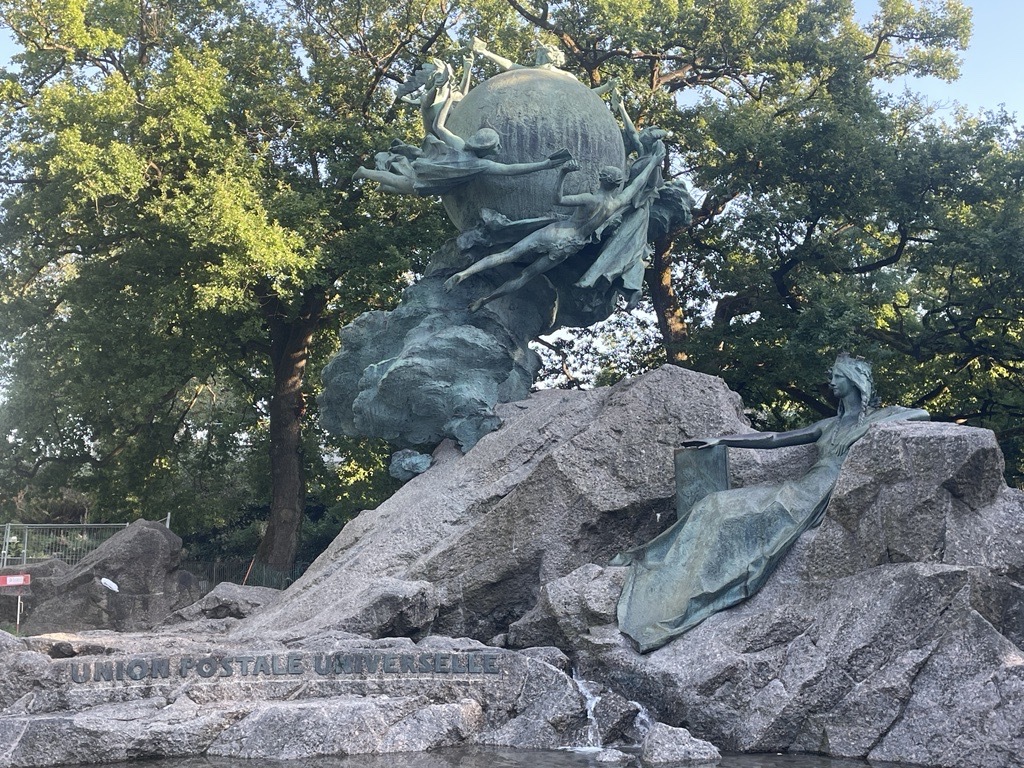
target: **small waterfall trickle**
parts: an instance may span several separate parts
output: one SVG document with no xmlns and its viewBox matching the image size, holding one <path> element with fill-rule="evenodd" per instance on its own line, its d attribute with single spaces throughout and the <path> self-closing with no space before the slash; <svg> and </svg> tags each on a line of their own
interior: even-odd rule
<svg viewBox="0 0 1024 768">
<path fill-rule="evenodd" d="M 653 726 L 655 722 L 648 709 L 642 704 L 636 701 L 630 701 L 630 704 L 634 705 L 639 709 L 635 717 L 634 724 L 638 737 L 636 741 L 641 742 Z"/>
<path fill-rule="evenodd" d="M 598 683 L 580 678 L 577 669 L 572 669 L 572 678 L 585 701 L 587 718 L 588 723 L 585 746 L 580 749 L 589 751 L 593 750 L 598 751 L 602 749 L 602 742 L 600 730 L 595 715 L 595 709 L 601 698 L 599 694 L 600 688 Z"/>
</svg>

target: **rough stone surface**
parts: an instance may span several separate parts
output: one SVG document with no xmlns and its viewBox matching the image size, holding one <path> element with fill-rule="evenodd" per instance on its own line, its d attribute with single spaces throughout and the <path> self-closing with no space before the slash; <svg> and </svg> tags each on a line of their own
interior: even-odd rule
<svg viewBox="0 0 1024 768">
<path fill-rule="evenodd" d="M 25 645 L 23 641 L 17 637 L 7 632 L 0 630 L 0 652 L 5 652 L 17 649 L 18 650 L 24 649 Z"/>
<path fill-rule="evenodd" d="M 937 424 L 909 424 L 875 429 L 851 450 L 822 528 L 805 534 L 763 590 L 751 600 L 711 618 L 665 648 L 641 657 L 610 623 L 570 635 L 572 648 L 563 647 L 585 674 L 646 705 L 662 722 L 686 725 L 693 733 L 729 751 L 794 751 L 944 766 L 1015 766 L 1024 752 L 1024 593 L 1020 584 L 1022 494 L 1006 489 L 1000 478 L 1001 460 L 988 431 Z M 557 619 L 559 627 L 578 627 L 582 614 Z M 975 476 L 978 486 L 966 491 L 963 477 Z M 611 572 L 597 576 L 611 582 Z"/>
<path fill-rule="evenodd" d="M 52 577 L 32 580 L 33 604 L 23 626 L 24 633 L 33 634 L 55 631 L 77 631 L 96 628 L 135 630 L 153 627 L 175 610 L 191 603 L 200 595 L 193 575 L 179 568 L 182 540 L 160 523 L 138 520 L 105 542 L 71 569 L 55 572 Z M 117 583 L 119 591 L 114 593 L 99 582 L 102 577 Z"/>
<path fill-rule="evenodd" d="M 673 448 L 684 438 L 749 430 L 736 396 L 718 379 L 669 366 L 613 387 L 581 392 L 538 392 L 527 401 L 501 406 L 505 425 L 463 456 L 448 442 L 434 453 L 434 467 L 410 482 L 379 508 L 359 514 L 288 592 L 287 597 L 245 623 L 240 636 L 300 637 L 329 629 L 417 637 L 429 632 L 487 640 L 505 631 L 537 603 L 540 587 L 588 563 L 603 563 L 620 550 L 646 541 L 674 520 Z M 736 456 L 733 466 L 740 485 L 805 461 L 806 452 L 789 450 Z"/>
<path fill-rule="evenodd" d="M 641 711 L 641 707 L 637 702 L 628 700 L 610 688 L 601 686 L 598 692 L 598 697 L 592 708 L 591 714 L 598 729 L 601 744 L 632 744 L 636 720 Z"/>
<path fill-rule="evenodd" d="M 661 723 L 655 723 L 649 731 L 642 744 L 641 758 L 646 764 L 659 765 L 668 763 L 684 765 L 717 764 L 722 759 L 719 751 L 713 744 L 693 737 L 685 728 L 672 727 Z"/>
<path fill-rule="evenodd" d="M 630 762 L 634 759 L 632 756 L 619 750 L 612 748 L 607 748 L 599 751 L 593 758 L 595 762 L 604 763 L 621 764 Z"/>
<path fill-rule="evenodd" d="M 571 662 L 568 656 L 555 646 L 534 646 L 525 648 L 520 651 L 523 655 L 548 664 L 566 673 L 571 673 Z"/>
<path fill-rule="evenodd" d="M 758 596 L 709 620 L 661 650 L 643 657 L 617 632 L 613 613 L 624 570 L 603 566 L 614 552 L 647 539 L 671 521 L 671 449 L 683 436 L 745 431 L 733 398 L 709 380 L 671 368 L 615 389 L 584 393 L 543 393 L 508 409 L 505 426 L 463 459 L 440 450 L 429 473 L 408 484 L 393 504 L 362 516 L 345 530 L 304 586 L 312 596 L 343 578 L 358 587 L 371 571 L 416 584 L 436 598 L 437 615 L 408 634 L 436 631 L 502 638 L 510 648 L 558 646 L 581 675 L 625 702 L 636 701 L 667 725 L 681 726 L 729 751 L 795 751 L 936 765 L 1011 766 L 1024 749 L 1024 495 L 1003 485 L 1001 455 L 990 432 L 944 424 L 895 424 L 873 428 L 849 453 L 821 528 L 804 536 Z M 806 466 L 807 453 L 731 452 L 734 485 L 796 475 Z M 274 624 L 327 623 L 303 610 L 301 593 L 255 619 L 246 631 L 273 631 Z M 673 399 L 680 389 L 696 399 L 694 415 Z M 346 618 L 335 627 L 373 634 L 373 630 Z M 417 534 L 430 545 L 411 544 Z"/>
<path fill-rule="evenodd" d="M 89 633 L 36 638 L 39 647 L 64 641 L 78 653 L 72 659 L 53 659 L 41 652 L 12 650 L 0 656 L 0 745 L 0 766 L 38 766 L 201 754 L 269 759 L 301 759 L 315 756 L 423 751 L 440 747 L 473 744 L 544 749 L 584 745 L 588 726 L 585 702 L 574 680 L 551 666 L 514 652 L 490 648 L 470 639 L 429 638 L 416 645 L 408 639 L 311 641 L 290 647 L 237 645 L 220 638 L 153 633 L 142 635 Z M 494 674 L 464 669 L 451 673 L 397 674 L 401 659 L 414 663 L 423 654 L 447 658 L 485 653 L 493 657 Z M 327 671 L 333 654 L 359 654 L 376 660 L 373 672 L 319 671 L 317 658 Z M 139 684 L 130 679 L 132 660 L 161 658 L 169 658 L 170 676 L 144 676 Z M 206 658 L 219 673 L 222 658 L 234 667 L 233 675 L 177 674 L 183 663 Z M 241 675 L 238 659 L 276 658 L 277 674 Z M 122 679 L 97 679 L 102 666 L 125 670 Z M 284 674 L 289 655 L 300 664 L 293 673 Z"/>
<path fill-rule="evenodd" d="M 53 578 L 61 575 L 69 570 L 71 566 L 59 558 L 52 557 L 41 562 L 35 563 L 10 565 L 0 569 L 0 575 L 30 574 L 33 581 L 43 578 Z M 30 593 L 31 583 L 26 591 Z"/>
<path fill-rule="evenodd" d="M 484 724 L 481 704 L 471 698 L 448 703 L 426 704 L 414 697 L 391 697 L 385 699 L 343 696 L 325 700 L 261 703 L 245 719 L 221 732 L 207 750 L 209 754 L 235 757 L 258 758 L 273 755 L 281 759 L 300 759 L 314 756 L 423 751 L 462 743 Z"/>
<path fill-rule="evenodd" d="M 541 587 L 537 605 L 509 628 L 508 645 L 514 648 L 526 648 L 539 645 L 552 645 L 564 651 L 572 651 L 590 628 L 615 622 L 617 601 L 628 569 L 620 567 L 601 567 L 591 563 L 582 566 L 563 577 L 549 582 Z"/>
<path fill-rule="evenodd" d="M 993 551 L 978 560 L 989 543 L 978 537 L 979 510 L 988 509 L 1004 490 L 1002 457 L 992 432 L 936 423 L 914 425 L 912 441 L 899 439 L 905 428 L 901 425 L 881 425 L 856 444 L 838 482 L 826 518 L 816 535 L 808 568 L 812 578 L 832 578 L 850 575 L 881 564 L 907 562 L 950 562 L 1013 569 L 1019 574 L 1024 573 L 1024 547 L 1020 547 L 1024 521 L 1020 518 L 1011 530 L 1017 534 L 1016 540 L 1001 530 L 999 538 L 1011 546 L 1005 551 Z"/>
<path fill-rule="evenodd" d="M 189 622 L 218 621 L 229 619 L 239 620 L 247 617 L 266 605 L 278 599 L 281 594 L 280 590 L 256 586 L 240 585 L 229 582 L 220 582 L 214 589 L 194 603 L 176 611 L 166 618 L 161 624 L 168 626 Z"/>
<path fill-rule="evenodd" d="M 605 566 L 612 554 L 651 537 L 673 520 L 672 447 L 687 437 L 746 430 L 736 398 L 715 379 L 667 368 L 613 388 L 580 393 L 544 392 L 504 408 L 505 425 L 464 456 L 450 443 L 434 453 L 434 465 L 377 510 L 359 515 L 303 577 L 273 602 L 243 620 L 202 618 L 143 635 L 109 632 L 0 639 L 0 745 L 0 767 L 112 760 L 161 754 L 243 754 L 264 759 L 479 744 L 542 748 L 596 743 L 636 744 L 648 716 L 728 751 L 812 753 L 939 766 L 1002 768 L 1024 765 L 1024 495 L 1002 484 L 1000 455 L 989 431 L 917 422 L 874 428 L 850 451 L 822 526 L 802 537 L 759 594 L 648 655 L 638 654 L 613 622 L 624 570 Z M 170 680 L 138 686 L 70 682 L 70 665 L 155 656 L 328 654 L 356 650 L 398 655 L 482 651 L 498 654 L 503 674 L 463 680 L 448 676 L 350 675 Z M 789 476 L 806 467 L 806 452 L 737 452 L 730 458 L 735 484 Z M 196 631 L 214 621 L 237 622 L 228 635 Z M 422 757 L 422 765 L 447 765 L 438 751 Z M 301 744 L 273 735 L 289 728 L 302 735 Z M 565 672 L 584 678 L 587 696 Z"/>
</svg>

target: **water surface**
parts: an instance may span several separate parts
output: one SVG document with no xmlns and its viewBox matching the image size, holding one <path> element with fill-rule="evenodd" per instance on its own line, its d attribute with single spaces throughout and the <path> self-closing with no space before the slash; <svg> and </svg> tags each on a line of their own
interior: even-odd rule
<svg viewBox="0 0 1024 768">
<path fill-rule="evenodd" d="M 598 750 L 565 751 L 544 751 L 480 748 L 471 747 L 419 753 L 308 758 L 290 761 L 212 757 L 166 758 L 141 762 L 107 764 L 106 768 L 615 768 L 639 765 L 635 756 L 627 763 L 602 762 L 597 759 Z M 809 755 L 759 754 L 755 755 L 724 755 L 719 768 L 871 768 L 914 768 L 905 763 L 877 763 Z"/>
</svg>

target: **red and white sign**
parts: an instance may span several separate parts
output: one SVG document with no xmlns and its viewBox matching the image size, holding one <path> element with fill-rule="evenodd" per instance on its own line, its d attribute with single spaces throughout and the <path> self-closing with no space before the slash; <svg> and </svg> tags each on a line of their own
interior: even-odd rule
<svg viewBox="0 0 1024 768">
<path fill-rule="evenodd" d="M 31 581 L 31 574 L 18 574 L 14 575 L 0 576 L 0 587 L 28 586 Z"/>
</svg>

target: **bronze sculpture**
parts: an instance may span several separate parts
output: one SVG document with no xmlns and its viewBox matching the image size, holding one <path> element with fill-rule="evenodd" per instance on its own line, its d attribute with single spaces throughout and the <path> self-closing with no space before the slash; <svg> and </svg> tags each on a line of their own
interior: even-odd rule
<svg viewBox="0 0 1024 768">
<path fill-rule="evenodd" d="M 642 653 L 653 650 L 681 635 L 710 616 L 755 594 L 802 533 L 820 523 L 845 457 L 851 446 L 874 424 L 903 420 L 928 420 L 927 411 L 897 407 L 876 409 L 872 404 L 873 383 L 870 363 L 843 353 L 832 368 L 831 386 L 840 402 L 836 416 L 790 432 L 735 435 L 686 441 L 682 447 L 706 449 L 717 445 L 750 448 L 774 448 L 813 443 L 818 446 L 818 460 L 803 477 L 781 483 L 717 491 L 700 498 L 690 510 L 679 510 L 678 522 L 648 543 L 617 556 L 611 564 L 632 566 L 618 604 L 619 630 L 634 640 Z"/>
<path fill-rule="evenodd" d="M 606 166 L 599 171 L 599 189 L 593 192 L 566 196 L 563 191 L 565 175 L 579 169 L 570 162 L 561 167 L 554 198 L 554 204 L 574 208 L 574 214 L 568 219 L 557 219 L 525 236 L 509 248 L 481 259 L 452 277 L 444 285 L 449 290 L 470 276 L 497 266 L 516 262 L 534 254 L 533 261 L 516 277 L 470 305 L 471 310 L 475 311 L 490 301 L 522 288 L 533 279 L 561 263 L 600 236 L 607 226 L 621 223 L 623 212 L 631 208 L 640 210 L 646 223 L 647 209 L 635 202 L 640 195 L 648 196 L 646 190 L 654 184 L 653 179 L 660 179 L 660 161 L 665 154 L 662 146 L 660 154 L 644 158 L 643 170 L 623 189 L 624 173 L 616 166 Z M 635 251 L 640 259 L 646 246 L 646 225 Z"/>
<path fill-rule="evenodd" d="M 397 140 L 355 173 L 355 178 L 379 183 L 385 192 L 439 197 L 459 234 L 433 254 L 422 276 L 406 289 L 395 310 L 366 312 L 341 330 L 341 350 L 324 371 L 324 390 L 319 399 L 322 422 L 330 432 L 383 438 L 396 447 L 426 451 L 450 437 L 465 451 L 501 424 L 494 406 L 526 397 L 541 363 L 529 340 L 562 327 L 586 326 L 610 316 L 621 295 L 633 304 L 640 295 L 650 240 L 689 224 L 693 201 L 681 179 L 664 183 L 665 132 L 618 123 L 625 113 L 613 79 L 593 90 L 559 67 L 560 51 L 541 45 L 534 66 L 522 67 L 489 52 L 479 40 L 464 57 L 461 80 L 444 61 L 428 60 L 395 94 L 418 109 L 425 135 L 416 145 Z M 493 61 L 502 71 L 470 87 L 473 58 Z M 426 459 L 404 460 L 400 474 L 427 466 Z M 613 111 L 600 96 L 611 92 Z"/>
<path fill-rule="evenodd" d="M 570 153 L 563 149 L 540 161 L 511 163 L 498 162 L 490 158 L 501 150 L 500 136 L 493 128 L 481 128 L 465 139 L 450 131 L 446 125 L 447 118 L 453 105 L 461 101 L 468 91 L 472 58 L 467 58 L 464 63 L 465 73 L 462 83 L 455 90 L 451 86 L 454 75 L 450 66 L 434 59 L 415 72 L 408 94 L 401 97 L 403 101 L 419 106 L 424 124 L 425 135 L 421 148 L 395 140 L 389 151 L 376 153 L 374 169 L 359 167 L 353 176 L 354 180 L 365 179 L 378 182 L 385 191 L 398 194 L 415 194 L 421 196 L 442 195 L 481 175 L 516 176 L 554 168 L 571 159 Z"/>
</svg>

